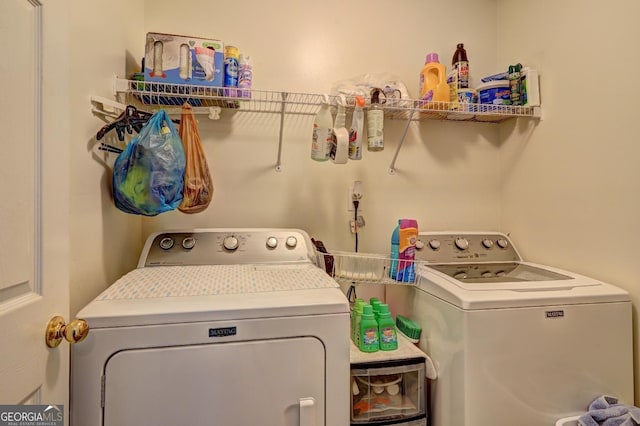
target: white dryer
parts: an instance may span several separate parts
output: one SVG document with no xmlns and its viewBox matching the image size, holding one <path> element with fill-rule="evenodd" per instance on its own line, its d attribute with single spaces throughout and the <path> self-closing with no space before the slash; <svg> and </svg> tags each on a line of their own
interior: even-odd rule
<svg viewBox="0 0 640 426">
<path fill-rule="evenodd" d="M 623 402 L 633 404 L 632 307 L 628 293 L 617 287 L 583 276 L 551 267 L 524 262 L 508 237 L 500 233 L 420 233 L 421 247 L 416 257 L 426 263 L 416 262 L 417 281 L 415 286 L 387 286 L 387 299 L 394 312 L 405 314 L 419 323 L 423 330 L 420 346 L 433 359 L 439 377 L 430 383 L 430 411 L 433 426 L 540 426 L 554 424 L 557 419 L 583 412 L 591 401 L 602 394 L 615 395 Z"/>
<path fill-rule="evenodd" d="M 88 320 L 91 330 L 86 340 L 74 346 L 72 352 L 71 417 L 73 426 L 180 425 L 267 425 L 323 425 L 336 426 L 349 424 L 349 306 L 346 297 L 334 280 L 314 265 L 313 247 L 307 233 L 294 229 L 204 229 L 191 231 L 157 233 L 147 240 L 137 268 L 121 278 L 79 312 L 78 317 Z"/>
</svg>

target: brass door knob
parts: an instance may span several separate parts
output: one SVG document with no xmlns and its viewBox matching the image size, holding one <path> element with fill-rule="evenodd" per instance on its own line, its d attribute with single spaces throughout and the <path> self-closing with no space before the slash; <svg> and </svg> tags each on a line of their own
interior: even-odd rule
<svg viewBox="0 0 640 426">
<path fill-rule="evenodd" d="M 64 337 L 69 343 L 77 343 L 85 339 L 89 332 L 89 325 L 85 320 L 81 319 L 72 320 L 68 325 L 61 316 L 54 316 L 48 323 L 45 334 L 45 341 L 48 348 L 56 348 L 61 342 Z"/>
</svg>

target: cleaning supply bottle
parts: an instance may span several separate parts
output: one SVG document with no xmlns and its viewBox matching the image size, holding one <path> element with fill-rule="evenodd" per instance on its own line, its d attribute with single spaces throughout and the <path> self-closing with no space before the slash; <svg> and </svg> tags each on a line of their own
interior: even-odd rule
<svg viewBox="0 0 640 426">
<path fill-rule="evenodd" d="M 521 75 L 522 65 L 518 63 L 519 64 L 513 65 L 508 66 L 508 74 L 511 97 L 511 105 L 523 105 L 522 96 Z"/>
<path fill-rule="evenodd" d="M 452 59 L 452 69 L 447 79 L 450 90 L 450 102 L 456 102 L 458 98 L 458 90 L 468 88 L 469 86 L 469 64 L 466 51 L 463 43 L 458 43 Z"/>
<path fill-rule="evenodd" d="M 439 58 L 437 53 L 429 53 L 426 57 L 425 65 L 423 67 L 420 73 L 420 99 L 424 101 L 445 102 L 449 102 L 449 88 L 447 81 L 446 69 L 444 64 L 439 63 Z"/>
<path fill-rule="evenodd" d="M 381 350 L 386 351 L 398 349 L 398 343 L 396 326 L 389 310 L 388 304 L 379 304 L 378 323 L 380 340 L 379 345 Z"/>
<path fill-rule="evenodd" d="M 364 110 L 365 102 L 364 98 L 360 96 L 355 96 L 355 107 L 352 116 L 352 120 L 349 138 L 349 152 L 348 157 L 352 160 L 358 160 L 362 159 L 362 141 L 364 126 Z"/>
<path fill-rule="evenodd" d="M 349 133 L 346 127 L 346 112 L 344 104 L 346 102 L 344 98 L 338 103 L 336 117 L 333 126 L 333 132 L 330 153 L 330 157 L 333 162 L 337 164 L 344 164 L 348 162 L 349 139 Z"/>
<path fill-rule="evenodd" d="M 357 298 L 354 304 L 351 319 L 351 339 L 357 347 L 359 345 L 359 335 L 360 325 L 363 309 L 365 303 L 363 299 Z"/>
<path fill-rule="evenodd" d="M 329 157 L 333 134 L 333 121 L 328 102 L 328 97 L 325 97 L 325 102 L 322 103 L 320 108 L 314 119 L 313 126 L 311 153 L 311 159 L 318 161 L 326 161 Z"/>
<path fill-rule="evenodd" d="M 391 239 L 390 262 L 389 275 L 393 280 L 397 279 L 398 270 L 399 248 L 400 239 L 399 234 L 399 220 L 397 225 L 394 229 L 392 233 Z"/>
<path fill-rule="evenodd" d="M 252 78 L 253 77 L 252 70 L 252 65 L 251 56 L 240 53 L 239 57 L 238 80 L 238 96 L 244 98 L 251 98 Z"/>
<path fill-rule="evenodd" d="M 224 76 L 225 96 L 236 97 L 237 95 L 237 90 L 235 89 L 238 85 L 238 67 L 239 51 L 237 47 L 229 45 L 224 47 Z"/>
<path fill-rule="evenodd" d="M 380 94 L 383 92 L 379 89 L 375 89 L 372 94 L 370 109 L 367 112 L 368 149 L 370 151 L 382 151 L 384 148 L 384 112 L 382 109 L 380 102 Z"/>
<path fill-rule="evenodd" d="M 378 324 L 374 317 L 372 306 L 366 303 L 363 307 L 362 319 L 361 320 L 359 332 L 359 349 L 363 352 L 375 352 L 379 350 Z"/>
<path fill-rule="evenodd" d="M 416 219 L 401 219 L 399 225 L 399 247 L 397 280 L 404 282 L 415 282 L 415 266 L 414 264 L 416 245 L 418 238 L 418 225 Z"/>
</svg>

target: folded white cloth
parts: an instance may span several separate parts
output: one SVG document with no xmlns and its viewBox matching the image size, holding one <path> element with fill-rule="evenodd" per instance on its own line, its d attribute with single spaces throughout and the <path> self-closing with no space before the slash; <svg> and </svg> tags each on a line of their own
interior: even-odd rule
<svg viewBox="0 0 640 426">
<path fill-rule="evenodd" d="M 602 395 L 590 403 L 588 411 L 578 419 L 579 426 L 635 426 L 640 425 L 640 408 L 618 403 L 618 399 L 612 396 Z"/>
</svg>

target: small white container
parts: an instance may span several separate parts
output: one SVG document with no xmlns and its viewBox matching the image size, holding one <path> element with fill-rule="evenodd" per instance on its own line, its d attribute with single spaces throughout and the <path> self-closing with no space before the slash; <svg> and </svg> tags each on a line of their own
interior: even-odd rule
<svg viewBox="0 0 640 426">
<path fill-rule="evenodd" d="M 539 77 L 538 71 L 529 67 L 524 67 L 521 73 L 522 78 L 523 98 L 523 105 L 530 106 L 540 106 L 540 100 Z"/>
<path fill-rule="evenodd" d="M 496 81 L 491 81 L 482 84 L 476 88 L 478 95 L 479 102 L 482 104 L 505 105 L 511 105 L 511 93 L 508 80 L 498 80 Z"/>
</svg>

